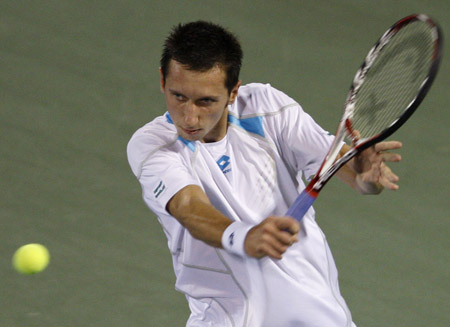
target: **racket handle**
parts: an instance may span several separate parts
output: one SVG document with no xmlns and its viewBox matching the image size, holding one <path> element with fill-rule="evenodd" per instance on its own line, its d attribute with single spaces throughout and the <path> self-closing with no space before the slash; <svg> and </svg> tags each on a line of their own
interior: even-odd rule
<svg viewBox="0 0 450 327">
<path fill-rule="evenodd" d="M 310 207 L 311 207 L 315 200 L 317 196 L 314 196 L 305 190 L 297 197 L 297 198 L 288 210 L 285 216 L 289 216 L 301 221 L 304 216 Z"/>
</svg>

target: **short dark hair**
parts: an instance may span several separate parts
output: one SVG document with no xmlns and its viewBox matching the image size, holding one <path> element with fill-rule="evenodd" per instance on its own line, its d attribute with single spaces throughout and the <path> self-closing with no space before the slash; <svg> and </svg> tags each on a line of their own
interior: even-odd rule
<svg viewBox="0 0 450 327">
<path fill-rule="evenodd" d="M 225 86 L 230 93 L 239 80 L 239 76 L 243 54 L 240 44 L 235 35 L 219 25 L 213 23 L 202 21 L 198 21 L 185 24 L 180 24 L 174 27 L 171 33 L 165 41 L 163 51 L 160 62 L 164 82 L 168 73 L 170 61 L 174 60 L 194 71 L 206 71 L 218 65 L 225 71 L 226 75 Z"/>
</svg>

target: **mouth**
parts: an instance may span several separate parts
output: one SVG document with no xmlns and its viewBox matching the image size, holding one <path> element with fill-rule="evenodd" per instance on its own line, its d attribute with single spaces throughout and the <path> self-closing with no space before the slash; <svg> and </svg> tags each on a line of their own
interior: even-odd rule
<svg viewBox="0 0 450 327">
<path fill-rule="evenodd" d="M 199 133 L 200 133 L 201 129 L 189 129 L 181 128 L 183 131 L 184 132 L 189 135 L 195 135 Z"/>
</svg>

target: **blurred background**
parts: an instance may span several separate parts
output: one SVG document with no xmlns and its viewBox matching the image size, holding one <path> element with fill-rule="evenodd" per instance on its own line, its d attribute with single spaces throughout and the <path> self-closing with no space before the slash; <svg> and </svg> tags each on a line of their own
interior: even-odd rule
<svg viewBox="0 0 450 327">
<path fill-rule="evenodd" d="M 14 1 L 0 0 L 0 326 L 11 327 L 57 326 L 61 327 L 90 326 L 184 326 L 189 313 L 184 296 L 174 290 L 174 275 L 165 237 L 155 217 L 142 201 L 140 186 L 129 168 L 126 157 L 126 144 L 135 130 L 166 110 L 159 88 L 159 59 L 162 43 L 174 24 L 200 19 L 214 21 L 230 29 L 240 37 L 245 53 L 242 78 L 244 83 L 257 82 L 270 83 L 295 99 L 325 128 L 334 133 L 352 77 L 369 49 L 383 32 L 397 20 L 412 13 L 427 13 L 439 21 L 445 34 L 450 36 L 449 15 L 450 3 L 445 0 L 410 0 L 398 1 L 342 0 L 188 1 L 112 0 L 80 1 L 68 0 Z M 317 219 L 327 236 L 340 272 L 341 289 L 358 326 L 445 327 L 450 325 L 449 184 L 450 149 L 449 144 L 449 48 L 446 43 L 440 72 L 430 92 L 419 110 L 394 137 L 404 142 L 403 163 L 393 165 L 401 179 L 399 192 L 385 192 L 379 196 L 359 196 L 339 182 L 331 181 L 316 203 Z M 52 256 L 50 266 L 43 273 L 31 276 L 18 275 L 11 267 L 11 255 L 20 246 L 33 241 L 48 246 Z"/>
</svg>

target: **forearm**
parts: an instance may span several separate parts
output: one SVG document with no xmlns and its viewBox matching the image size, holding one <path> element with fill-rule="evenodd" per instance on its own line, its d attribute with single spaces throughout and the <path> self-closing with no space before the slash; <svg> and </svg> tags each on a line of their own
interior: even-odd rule
<svg viewBox="0 0 450 327">
<path fill-rule="evenodd" d="M 228 252 L 242 256 L 248 255 L 252 257 L 260 258 L 267 255 L 273 258 L 280 259 L 287 248 L 297 241 L 297 236 L 300 226 L 296 220 L 290 217 L 268 217 L 259 224 L 254 226 L 249 224 L 238 222 L 232 225 L 233 221 L 224 215 L 211 204 L 207 196 L 198 186 L 190 185 L 181 190 L 176 194 L 172 198 L 167 205 L 167 209 L 171 215 L 175 217 L 190 233 L 195 238 L 202 241 L 211 246 L 219 248 L 225 248 Z"/>
<path fill-rule="evenodd" d="M 210 201 L 197 186 L 188 186 L 175 195 L 168 203 L 167 208 L 171 215 L 175 217 L 190 233 L 195 238 L 202 241 L 211 246 L 221 248 L 222 246 L 221 240 L 223 232 L 232 222 L 232 221 L 211 205 Z"/>
<path fill-rule="evenodd" d="M 195 200 L 190 204 L 190 210 L 188 214 L 180 213 L 178 216 L 181 223 L 190 233 L 193 237 L 202 241 L 214 247 L 222 248 L 221 238 L 224 231 L 232 222 L 232 221 L 223 215 L 211 205 Z"/>
</svg>

